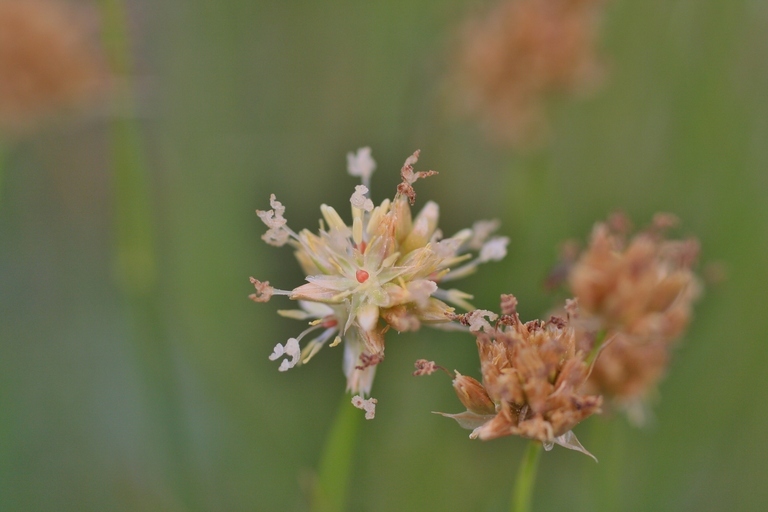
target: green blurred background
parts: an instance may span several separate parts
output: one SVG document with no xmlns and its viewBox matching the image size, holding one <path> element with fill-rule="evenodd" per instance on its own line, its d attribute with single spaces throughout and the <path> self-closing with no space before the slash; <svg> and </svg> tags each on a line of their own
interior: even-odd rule
<svg viewBox="0 0 768 512">
<path fill-rule="evenodd" d="M 444 85 L 458 26 L 483 3 L 451 0 L 369 2 L 139 0 L 126 2 L 136 71 L 137 121 L 144 153 L 151 216 L 142 224 L 151 234 L 158 271 L 134 289 L 114 278 L 120 202 L 143 188 L 117 179 L 109 133 L 120 132 L 111 116 L 58 123 L 8 151 L 0 194 L 0 510 L 113 511 L 306 511 L 305 493 L 344 386 L 340 350 L 326 348 L 308 365 L 283 374 L 267 358 L 275 344 L 299 333 L 302 324 L 275 315 L 290 302 L 279 297 L 258 306 L 248 300 L 251 274 L 287 289 L 304 280 L 288 249 L 270 248 L 259 239 L 264 229 L 253 210 L 267 207 L 270 192 L 284 202 L 291 227 L 316 227 L 320 203 L 343 207 L 357 181 L 346 174 L 345 153 L 369 144 L 378 163 L 372 190 L 376 201 L 392 195 L 403 159 L 420 147 L 420 170 L 437 169 L 441 175 L 418 184 L 419 203 L 432 198 L 441 204 L 441 228 L 449 234 L 481 218 L 500 217 L 511 242 L 508 260 L 486 265 L 459 287 L 475 294 L 477 307 L 495 308 L 499 292 L 516 293 L 525 319 L 543 314 L 553 301 L 541 284 L 564 238 L 586 238 L 593 222 L 620 208 L 642 225 L 657 211 L 671 211 L 683 219 L 682 232 L 700 237 L 704 261 L 721 261 L 729 271 L 726 283 L 707 290 L 660 394 L 652 425 L 637 431 L 621 417 L 591 418 L 575 429 L 582 442 L 601 462 L 558 447 L 543 455 L 534 498 L 535 510 L 768 510 L 767 373 L 765 294 L 768 267 L 768 3 L 756 0 L 616 0 L 607 7 L 601 47 L 609 66 L 606 85 L 589 100 L 560 102 L 551 112 L 552 140 L 548 150 L 529 156 L 491 146 L 474 125 L 451 114 Z M 510 437 L 487 443 L 472 441 L 455 423 L 429 413 L 461 410 L 446 377 L 412 378 L 412 362 L 423 357 L 477 376 L 477 352 L 469 337 L 425 331 L 389 337 L 386 362 L 380 366 L 373 393 L 379 400 L 376 419 L 361 426 L 350 497 L 350 510 L 505 510 L 525 441 Z"/>
</svg>

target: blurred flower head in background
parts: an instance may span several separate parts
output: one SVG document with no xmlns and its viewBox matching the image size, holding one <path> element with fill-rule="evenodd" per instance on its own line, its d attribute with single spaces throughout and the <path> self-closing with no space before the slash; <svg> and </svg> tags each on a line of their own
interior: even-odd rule
<svg viewBox="0 0 768 512">
<path fill-rule="evenodd" d="M 701 285 L 692 268 L 700 251 L 696 239 L 672 240 L 666 238 L 666 231 L 677 224 L 677 218 L 667 214 L 657 214 L 651 226 L 631 237 L 629 221 L 621 215 L 614 215 L 608 222 L 595 224 L 589 245 L 571 267 L 568 277 L 569 293 L 578 298 L 581 313 L 579 319 L 580 328 L 591 334 L 581 337 L 583 350 L 596 350 L 591 345 L 605 340 L 605 344 L 598 357 L 588 383 L 589 390 L 604 395 L 615 404 L 627 408 L 636 422 L 641 422 L 646 397 L 655 391 L 655 387 L 666 371 L 671 349 L 690 323 L 693 302 L 700 295 Z"/>
<path fill-rule="evenodd" d="M 472 429 L 471 438 L 489 440 L 504 436 L 515 435 L 539 441 L 549 450 L 556 444 L 591 455 L 581 445 L 571 430 L 584 419 L 600 411 L 602 400 L 600 396 L 586 394 L 582 389 L 590 369 L 585 352 L 581 350 L 577 341 L 577 330 L 571 325 L 570 314 L 575 312 L 572 305 L 566 318 L 554 317 L 547 321 L 536 320 L 522 323 L 516 310 L 518 300 L 512 295 L 502 295 L 501 315 L 481 310 L 453 317 L 468 327 L 476 335 L 482 374 L 482 384 L 473 378 L 457 373 L 452 385 L 467 411 L 457 414 L 441 414 L 454 419 L 464 428 Z"/>
<path fill-rule="evenodd" d="M 67 109 L 75 108 L 91 102 L 107 88 L 106 71 L 98 45 L 98 33 L 94 30 L 86 12 L 62 1 L 54 0 L 0 0 L 0 102 L 0 137 L 14 137 L 32 130 L 47 118 Z"/>
<path fill-rule="evenodd" d="M 283 358 L 279 370 L 284 371 L 309 360 L 332 338 L 332 347 L 344 341 L 344 372 L 347 378 L 347 388 L 354 394 L 369 395 L 376 366 L 384 358 L 384 334 L 391 328 L 400 331 L 416 331 L 423 325 L 451 325 L 449 315 L 455 310 L 445 302 L 472 309 L 467 301 L 471 296 L 458 290 L 440 288 L 443 284 L 472 273 L 482 263 L 501 260 L 506 254 L 507 237 L 490 237 L 498 222 L 482 221 L 445 239 L 437 226 L 440 207 L 434 202 L 428 202 L 416 216 L 412 218 L 411 207 L 415 201 L 414 183 L 419 179 L 434 175 L 435 171 L 415 172 L 412 166 L 417 162 L 419 151 L 408 158 L 401 170 L 402 180 L 392 201 L 386 199 L 377 207 L 370 198 L 368 186 L 375 164 L 368 148 L 362 148 L 357 153 L 348 155 L 348 170 L 351 175 L 361 177 L 364 184 L 357 186 L 351 197 L 352 224 L 348 225 L 332 206 L 321 205 L 322 218 L 318 234 L 305 229 L 297 233 L 290 229 L 284 216 L 285 208 L 273 195 L 271 199 L 272 210 L 256 212 L 269 229 L 262 239 L 274 246 L 291 245 L 308 282 L 290 291 L 276 289 L 264 282 L 251 278 L 257 292 L 250 297 L 257 302 L 266 302 L 276 293 L 298 301 L 301 309 L 278 312 L 283 316 L 303 320 L 312 320 L 309 327 L 297 337 L 277 345 L 270 359 Z M 300 342 L 306 336 L 317 331 L 321 332 L 301 349 Z M 479 251 L 475 258 L 470 251 Z"/>
<path fill-rule="evenodd" d="M 601 82 L 603 71 L 596 52 L 596 43 L 604 0 L 502 0 L 482 17 L 467 24 L 460 42 L 456 77 L 459 101 L 467 112 L 481 121 L 490 138 L 502 143 L 521 148 L 536 147 L 546 139 L 547 123 L 544 112 L 547 101 L 556 95 L 584 94 L 593 90 Z"/>
</svg>

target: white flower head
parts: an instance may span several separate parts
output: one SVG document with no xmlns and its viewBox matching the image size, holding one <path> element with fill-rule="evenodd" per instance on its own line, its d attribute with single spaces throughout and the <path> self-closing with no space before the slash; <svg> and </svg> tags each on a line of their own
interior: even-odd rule
<svg viewBox="0 0 768 512">
<path fill-rule="evenodd" d="M 438 173 L 433 171 L 415 172 L 418 151 L 408 158 L 400 172 L 401 182 L 393 199 L 386 199 L 377 205 L 371 200 L 368 180 L 375 167 L 368 148 L 361 148 L 357 153 L 348 155 L 349 173 L 364 179 L 350 197 L 352 220 L 345 219 L 331 206 L 321 204 L 322 221 L 317 232 L 304 229 L 297 233 L 288 228 L 283 216 L 285 208 L 271 196 L 272 210 L 258 214 L 270 230 L 265 237 L 268 243 L 290 245 L 306 277 L 306 282 L 290 291 L 284 291 L 254 280 L 257 292 L 252 300 L 265 300 L 272 295 L 287 295 L 290 299 L 299 301 L 301 309 L 281 310 L 280 315 L 309 322 L 308 328 L 284 345 L 278 345 L 270 358 L 275 360 L 285 355 L 280 370 L 307 363 L 324 345 L 344 344 L 343 371 L 347 378 L 347 389 L 354 394 L 369 396 L 377 365 L 384 359 L 385 336 L 388 331 L 416 331 L 423 326 L 450 327 L 455 306 L 472 309 L 466 299 L 472 296 L 458 290 L 441 288 L 444 283 L 470 274 L 482 263 L 499 259 L 505 254 L 506 238 L 486 241 L 487 235 L 482 235 L 484 245 L 477 246 L 482 255 L 470 254 L 469 241 L 477 231 L 490 232 L 490 227 L 461 230 L 451 238 L 444 239 L 438 225 L 440 210 L 436 202 L 430 201 L 415 215 L 410 211 L 415 199 L 414 182 Z M 471 324 L 474 329 L 491 328 L 490 323 L 476 312 Z"/>
</svg>

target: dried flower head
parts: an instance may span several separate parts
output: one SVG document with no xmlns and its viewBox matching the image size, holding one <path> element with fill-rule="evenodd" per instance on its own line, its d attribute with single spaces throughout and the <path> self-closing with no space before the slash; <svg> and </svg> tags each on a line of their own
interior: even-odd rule
<svg viewBox="0 0 768 512">
<path fill-rule="evenodd" d="M 271 358 L 284 357 L 279 370 L 285 370 L 306 362 L 329 340 L 334 339 L 332 346 L 344 341 L 344 368 L 348 390 L 356 394 L 369 395 L 376 366 L 384 358 L 384 336 L 390 328 L 400 331 L 415 331 L 425 324 L 451 326 L 449 316 L 454 310 L 447 302 L 472 309 L 465 299 L 472 297 L 455 289 L 441 289 L 443 284 L 472 273 L 480 263 L 499 260 L 505 256 L 508 238 L 492 237 L 487 223 L 480 229 L 465 229 L 446 239 L 437 228 L 439 206 L 430 200 L 414 218 L 410 210 L 415 198 L 413 186 L 417 179 L 433 175 L 434 171 L 414 172 L 413 167 L 419 157 L 417 152 L 407 159 L 401 171 L 402 181 L 394 198 L 375 207 L 366 185 L 358 185 L 351 197 L 352 224 L 347 224 L 333 207 L 324 205 L 320 207 L 323 218 L 319 232 L 315 234 L 306 229 L 296 233 L 287 226 L 284 206 L 272 195 L 270 199 L 272 210 L 256 212 L 269 229 L 262 239 L 274 246 L 291 245 L 308 282 L 290 291 L 279 290 L 251 277 L 257 292 L 250 296 L 254 301 L 266 301 L 273 295 L 285 295 L 299 302 L 300 310 L 278 311 L 281 315 L 301 320 L 311 320 L 310 327 L 284 345 L 277 344 Z M 375 165 L 367 147 L 348 155 L 349 173 L 368 182 Z M 299 344 L 305 336 L 320 333 L 299 351 Z M 471 249 L 478 249 L 480 254 L 473 259 Z"/>
<path fill-rule="evenodd" d="M 105 85 L 105 72 L 87 26 L 72 7 L 61 1 L 53 0 L 0 0 L 0 98 L 0 133 L 15 134 L 28 130 L 44 118 L 61 109 L 72 107 L 92 100 L 95 92 L 99 92 Z"/>
<path fill-rule="evenodd" d="M 614 402 L 630 405 L 654 390 L 656 384 L 665 373 L 670 349 L 689 324 L 694 300 L 700 295 L 701 284 L 691 269 L 700 248 L 697 240 L 670 240 L 665 237 L 666 231 L 678 222 L 672 215 L 658 214 L 649 228 L 630 237 L 630 224 L 616 215 L 607 223 L 599 223 L 594 227 L 589 245 L 571 268 L 568 279 L 571 294 L 578 298 L 581 311 L 580 326 L 589 334 L 582 337 L 584 350 L 592 350 L 596 339 L 608 341 L 597 360 L 589 382 L 590 389 L 605 395 Z"/>
<path fill-rule="evenodd" d="M 570 430 L 585 418 L 600 411 L 602 397 L 583 394 L 581 389 L 589 373 L 585 353 L 578 348 L 575 329 L 571 326 L 569 318 L 552 317 L 548 322 L 538 320 L 522 323 L 514 306 L 514 297 L 505 294 L 502 299 L 504 313 L 493 326 L 483 324 L 480 329 L 474 331 L 481 361 L 482 383 L 457 372 L 452 384 L 458 397 L 467 410 L 458 414 L 440 414 L 455 419 L 462 427 L 473 430 L 470 437 L 488 440 L 509 435 L 515 435 L 540 441 L 548 449 L 557 444 L 588 454 Z M 472 321 L 473 313 L 456 316 L 459 321 Z M 488 316 L 485 311 L 481 316 Z"/>
<path fill-rule="evenodd" d="M 546 100 L 556 94 L 582 92 L 594 89 L 602 74 L 596 55 L 595 45 L 603 0 L 502 0 L 481 19 L 474 21 L 466 27 L 461 44 L 457 80 L 467 110 L 484 121 L 490 135 L 497 140 L 517 146 L 530 146 L 540 142 L 546 129 L 543 111 Z"/>
</svg>

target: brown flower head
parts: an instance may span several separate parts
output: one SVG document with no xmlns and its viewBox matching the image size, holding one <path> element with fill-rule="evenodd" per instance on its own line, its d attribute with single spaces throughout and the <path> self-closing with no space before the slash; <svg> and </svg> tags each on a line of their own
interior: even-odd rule
<svg viewBox="0 0 768 512">
<path fill-rule="evenodd" d="M 104 86 L 104 71 L 90 38 L 88 27 L 73 8 L 62 1 L 52 0 L 0 0 L 0 98 L 0 133 L 15 134 L 29 130 L 44 118 L 62 109 L 72 107 L 92 99 L 95 93 Z"/>
<path fill-rule="evenodd" d="M 455 419 L 464 428 L 473 429 L 470 437 L 488 440 L 509 435 L 515 435 L 540 441 L 548 449 L 557 444 L 588 454 L 570 430 L 584 419 L 600 410 L 601 396 L 587 395 L 580 391 L 589 372 L 584 353 L 578 349 L 575 332 L 568 319 L 553 317 L 547 321 L 535 320 L 524 324 L 515 310 L 513 296 L 503 296 L 504 311 L 493 326 L 482 324 L 479 329 L 472 331 L 473 324 L 478 325 L 478 315 L 456 315 L 457 320 L 470 323 L 470 330 L 475 333 L 481 363 L 482 383 L 457 372 L 453 384 L 457 395 L 467 409 L 464 413 L 443 415 Z"/>
<path fill-rule="evenodd" d="M 661 214 L 656 216 L 651 227 L 629 238 L 630 224 L 619 215 L 606 223 L 599 223 L 594 227 L 590 243 L 571 269 L 568 278 L 569 292 L 578 298 L 581 314 L 579 325 L 587 334 L 581 338 L 584 350 L 592 350 L 596 339 L 606 341 L 589 380 L 589 390 L 606 395 L 617 403 L 632 405 L 652 391 L 665 372 L 670 349 L 689 324 L 694 300 L 700 295 L 701 284 L 692 270 L 699 248 L 697 240 L 670 240 L 665 237 L 666 230 L 677 223 L 672 215 Z"/>
<path fill-rule="evenodd" d="M 595 45 L 603 0 L 503 0 L 490 10 L 484 18 L 474 21 L 467 26 L 461 42 L 457 80 L 467 110 L 484 121 L 490 135 L 499 140 L 517 146 L 529 146 L 541 141 L 547 126 L 542 112 L 547 99 L 556 94 L 570 94 L 591 89 L 600 81 L 601 69 L 596 56 Z"/>
</svg>

